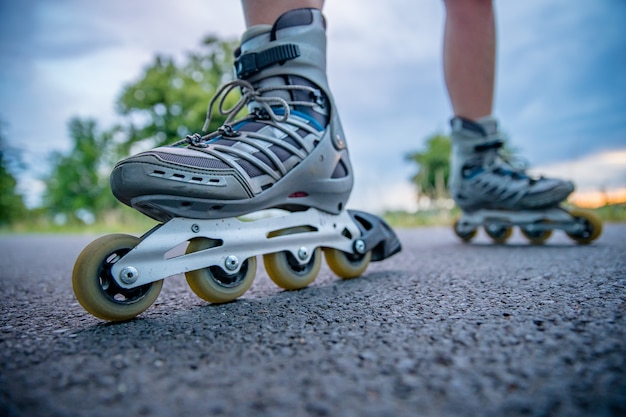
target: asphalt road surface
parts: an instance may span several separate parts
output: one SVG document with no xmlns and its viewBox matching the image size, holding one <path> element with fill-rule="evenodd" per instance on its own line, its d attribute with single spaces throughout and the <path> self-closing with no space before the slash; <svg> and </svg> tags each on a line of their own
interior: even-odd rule
<svg viewBox="0 0 626 417">
<path fill-rule="evenodd" d="M 136 319 L 122 324 L 106 324 L 86 313 L 74 299 L 71 287 L 71 270 L 76 256 L 93 237 L 71 236 L 0 236 L 0 416 L 31 416 L 543 416 L 626 416 L 626 225 L 607 225 L 603 236 L 591 246 L 578 246 L 558 231 L 544 247 L 529 246 L 518 233 L 507 246 L 492 245 L 483 234 L 471 245 L 460 243 L 448 228 L 427 228 L 399 231 L 404 251 L 390 260 L 371 265 L 363 277 L 341 282 L 324 266 L 316 282 L 307 289 L 293 292 L 281 291 L 271 282 L 260 265 L 254 285 L 241 299 L 227 305 L 210 305 L 195 297 L 181 276 L 167 279 L 157 303 Z"/>
</svg>

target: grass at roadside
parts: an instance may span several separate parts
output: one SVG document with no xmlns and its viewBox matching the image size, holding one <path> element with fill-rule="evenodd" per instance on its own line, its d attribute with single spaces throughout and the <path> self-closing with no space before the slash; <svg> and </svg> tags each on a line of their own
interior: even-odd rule
<svg viewBox="0 0 626 417">
<path fill-rule="evenodd" d="M 95 235 L 111 233 L 124 233 L 136 235 L 141 235 L 157 224 L 157 222 L 134 210 L 127 207 L 121 207 L 118 209 L 108 211 L 97 218 L 92 222 L 87 224 L 76 220 L 63 221 L 57 217 L 56 222 L 53 217 L 41 212 L 31 212 L 22 220 L 17 222 L 12 225 L 0 228 L 1 234 L 79 234 Z"/>
<path fill-rule="evenodd" d="M 405 228 L 428 226 L 441 226 L 439 225 L 451 226 L 460 215 L 461 211 L 456 207 L 451 210 L 420 211 L 413 213 L 399 211 L 389 212 L 385 213 L 383 217 L 392 227 Z M 587 209 L 600 217 L 603 222 L 626 222 L 626 204 L 618 204 L 614 205 L 609 205 L 595 209 Z"/>
<path fill-rule="evenodd" d="M 383 218 L 388 222 L 390 226 L 400 228 L 408 228 L 429 226 L 452 225 L 454 221 L 461 213 L 459 209 L 455 207 L 451 210 L 444 209 L 438 210 L 423 210 L 411 213 L 404 211 L 391 211 L 383 214 Z"/>
<path fill-rule="evenodd" d="M 61 223 L 42 213 L 30 213 L 25 219 L 14 224 L 0 228 L 0 234 L 31 234 L 42 233 L 91 234 L 122 233 L 141 235 L 157 224 L 157 222 L 127 207 L 117 209 L 106 212 L 89 225 L 78 221 Z M 386 212 L 382 216 L 393 228 L 407 228 L 431 226 L 451 226 L 456 218 L 460 216 L 460 212 L 456 207 L 451 210 L 433 210 L 410 213 L 402 211 L 394 211 Z M 590 210 L 595 213 L 605 222 L 626 222 L 626 204 L 617 204 Z"/>
<path fill-rule="evenodd" d="M 607 205 L 593 210 L 603 221 L 608 222 L 626 222 L 626 202 L 621 204 Z"/>
</svg>

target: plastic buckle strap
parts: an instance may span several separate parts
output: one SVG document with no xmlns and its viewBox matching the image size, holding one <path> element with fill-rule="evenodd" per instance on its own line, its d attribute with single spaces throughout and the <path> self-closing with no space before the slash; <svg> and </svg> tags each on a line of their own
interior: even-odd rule
<svg viewBox="0 0 626 417">
<path fill-rule="evenodd" d="M 491 141 L 475 146 L 475 151 L 478 152 L 484 152 L 491 149 L 499 149 L 503 147 L 504 145 L 504 141 L 498 139 Z"/>
<path fill-rule="evenodd" d="M 300 50 L 297 44 L 285 44 L 283 45 L 279 45 L 257 53 L 246 53 L 237 58 L 235 62 L 235 67 L 238 78 L 245 79 L 270 66 L 290 60 L 294 59 L 300 56 Z"/>
</svg>

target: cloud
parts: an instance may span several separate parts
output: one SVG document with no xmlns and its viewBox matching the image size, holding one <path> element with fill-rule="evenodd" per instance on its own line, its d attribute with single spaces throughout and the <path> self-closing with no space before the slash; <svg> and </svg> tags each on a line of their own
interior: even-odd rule
<svg viewBox="0 0 626 417">
<path fill-rule="evenodd" d="M 534 169 L 534 172 L 544 174 L 548 176 L 573 180 L 577 187 L 577 191 L 581 193 L 604 190 L 616 190 L 626 188 L 626 147 L 625 149 L 614 151 L 606 151 L 592 154 L 570 161 L 540 166 Z"/>
<path fill-rule="evenodd" d="M 201 0 L 187 0 L 175 6 L 170 0 L 86 2 L 77 0 L 58 0 L 54 2 L 34 0 L 22 2 L 0 2 L 0 117 L 8 123 L 8 142 L 23 149 L 23 158 L 30 170 L 25 173 L 21 188 L 37 193 L 41 188 L 25 186 L 46 172 L 46 155 L 53 150 L 68 150 L 67 122 L 72 116 L 95 117 L 103 127 L 110 124 L 116 119 L 114 103 L 123 86 L 141 75 L 142 68 L 149 64 L 157 53 L 178 56 L 197 47 L 204 36 L 210 33 L 217 33 L 223 37 L 238 37 L 243 29 L 243 18 L 238 2 L 224 2 Z M 29 202 L 38 201 L 36 197 L 29 197 Z M 24 147 L 24 143 L 37 145 Z"/>
<path fill-rule="evenodd" d="M 540 3 L 536 1 L 499 3 L 500 23 L 498 88 L 496 94 L 496 108 L 514 142 L 533 163 L 541 164 L 575 158 L 604 149 L 621 149 L 625 143 L 623 133 L 626 129 L 626 79 L 623 75 L 626 70 L 626 39 L 623 35 L 623 28 L 626 21 L 626 3 L 616 1 L 588 2 L 557 1 Z"/>
<path fill-rule="evenodd" d="M 0 1 L 0 116 L 8 122 L 8 138 L 14 145 L 35 144 L 24 148 L 26 162 L 40 174 L 47 151 L 66 149 L 69 142 L 66 130 L 67 119 L 77 114 L 95 117 L 105 126 L 116 117 L 112 105 L 124 84 L 139 77 L 143 68 L 159 53 L 177 56 L 196 48 L 203 36 L 212 33 L 231 38 L 238 37 L 245 28 L 239 1 L 191 0 L 175 3 L 168 0 L 149 0 L 90 2 L 79 0 L 33 0 L 20 2 Z M 626 126 L 626 38 L 622 35 L 626 22 L 626 3 L 620 0 L 607 0 L 598 2 L 562 0 L 513 2 L 496 0 L 499 26 L 498 82 L 496 92 L 496 112 L 513 143 L 532 164 L 546 168 L 590 155 L 624 149 Z M 444 11 L 442 1 L 390 0 L 386 2 L 365 2 L 358 0 L 326 1 L 329 44 L 329 77 L 348 137 L 353 162 L 358 178 L 352 201 L 367 204 L 374 211 L 379 201 L 397 202 L 398 196 L 406 194 L 412 167 L 403 160 L 404 152 L 421 149 L 427 136 L 446 129 L 451 114 L 442 73 L 441 58 Z M 599 181 L 596 172 L 587 177 Z"/>
</svg>

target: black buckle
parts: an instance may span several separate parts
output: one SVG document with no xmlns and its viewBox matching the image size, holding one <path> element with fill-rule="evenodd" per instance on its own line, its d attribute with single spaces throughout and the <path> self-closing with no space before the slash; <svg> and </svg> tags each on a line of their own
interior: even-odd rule
<svg viewBox="0 0 626 417">
<path fill-rule="evenodd" d="M 279 45 L 261 52 L 255 53 L 246 53 L 238 57 L 235 62 L 235 67 L 238 79 L 245 79 L 270 66 L 294 59 L 300 56 L 300 51 L 298 45 L 294 44 L 285 44 L 283 45 Z"/>
<path fill-rule="evenodd" d="M 252 75 L 256 73 L 260 70 L 257 66 L 256 61 L 256 53 L 248 53 L 250 54 L 241 55 L 235 62 L 235 66 L 237 75 L 239 79 L 247 78 Z"/>
<path fill-rule="evenodd" d="M 505 142 L 499 139 L 497 139 L 481 144 L 475 146 L 475 151 L 481 153 L 479 152 L 484 152 L 488 150 L 495 149 L 499 149 L 503 147 Z"/>
</svg>

